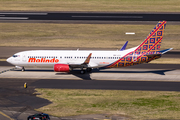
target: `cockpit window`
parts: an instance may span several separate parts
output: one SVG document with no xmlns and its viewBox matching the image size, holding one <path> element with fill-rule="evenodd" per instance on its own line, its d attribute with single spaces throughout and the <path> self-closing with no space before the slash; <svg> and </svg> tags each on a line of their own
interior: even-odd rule
<svg viewBox="0 0 180 120">
<path fill-rule="evenodd" d="M 13 57 L 19 57 L 17 55 L 13 55 Z"/>
</svg>

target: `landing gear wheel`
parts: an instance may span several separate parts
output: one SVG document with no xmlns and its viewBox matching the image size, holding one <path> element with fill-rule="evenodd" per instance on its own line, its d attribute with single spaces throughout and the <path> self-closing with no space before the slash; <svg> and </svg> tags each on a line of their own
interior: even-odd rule
<svg viewBox="0 0 180 120">
<path fill-rule="evenodd" d="M 80 72 L 81 74 L 85 74 L 85 70 L 81 70 Z"/>
<path fill-rule="evenodd" d="M 87 72 L 91 72 L 92 70 L 92 68 L 87 68 L 86 70 Z"/>
<path fill-rule="evenodd" d="M 22 66 L 22 72 L 26 71 L 25 70 L 24 66 L 23 68 Z"/>
</svg>

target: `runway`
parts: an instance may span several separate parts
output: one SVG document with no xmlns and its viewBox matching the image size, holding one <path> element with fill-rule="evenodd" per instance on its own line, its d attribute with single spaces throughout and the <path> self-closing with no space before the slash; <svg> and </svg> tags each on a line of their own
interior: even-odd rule
<svg viewBox="0 0 180 120">
<path fill-rule="evenodd" d="M 20 21 L 18 22 L 27 21 L 25 22 L 30 21 L 39 22 L 43 21 L 60 22 L 71 21 L 69 22 L 76 21 L 83 21 L 82 23 L 86 21 L 92 22 L 99 21 L 115 21 L 113 22 L 122 21 L 158 21 L 162 20 L 171 21 L 180 21 L 180 14 L 178 13 L 126 13 L 108 12 L 0 12 L 0 20 L 1 22 L 5 22 Z"/>
<path fill-rule="evenodd" d="M 35 91 L 34 88 L 43 88 L 64 89 L 96 89 L 117 90 L 138 90 L 159 91 L 180 91 L 180 82 L 169 82 L 137 81 L 126 81 L 100 80 L 77 80 L 49 79 L 21 79 L 13 78 L 5 79 L 1 78 L 0 81 L 0 99 L 0 108 L 3 113 L 16 120 L 17 119 L 26 119 L 29 115 L 37 113 L 34 109 L 37 109 L 43 106 L 51 104 L 51 102 L 47 100 L 40 98 L 36 97 Z M 65 119 L 65 117 L 61 118 L 59 118 L 51 116 L 51 120 L 60 120 Z M 23 86 L 24 82 L 28 82 L 28 89 L 24 89 Z M 66 118 L 68 120 L 75 120 L 74 116 Z M 0 115 L 0 119 L 6 120 L 7 118 L 3 116 Z M 87 118 L 81 118 L 76 117 L 76 119 L 87 120 Z M 93 117 L 92 118 L 88 118 L 90 120 L 94 120 Z"/>
<path fill-rule="evenodd" d="M 49 79 L 33 79 L 29 78 L 23 79 L 12 78 L 6 79 L 1 78 L 0 81 L 0 108 L 3 113 L 16 120 L 18 119 L 22 120 L 27 119 L 27 116 L 37 113 L 34 109 L 37 109 L 43 106 L 51 104 L 51 102 L 47 100 L 37 97 L 36 96 L 34 88 L 43 88 L 62 89 L 95 89 L 116 90 L 135 90 L 156 91 L 180 91 L 180 82 L 169 82 L 137 81 L 126 81 L 100 80 L 77 80 Z M 65 117 L 59 118 L 51 116 L 51 120 L 60 120 L 65 119 L 70 120 L 75 120 L 75 116 L 69 117 L 67 118 Z M 28 82 L 28 88 L 24 90 L 23 86 L 24 82 Z M 86 116 L 85 118 L 80 118 L 76 117 L 76 119 L 87 120 Z M 4 120 L 8 119 L 5 117 L 0 115 L 0 118 L 4 118 L 2 119 Z M 95 120 L 92 115 L 92 118 L 88 118 L 88 120 Z"/>
</svg>

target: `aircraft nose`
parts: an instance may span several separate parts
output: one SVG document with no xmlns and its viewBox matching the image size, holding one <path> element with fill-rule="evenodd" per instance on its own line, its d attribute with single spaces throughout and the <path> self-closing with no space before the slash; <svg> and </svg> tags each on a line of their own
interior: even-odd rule
<svg viewBox="0 0 180 120">
<path fill-rule="evenodd" d="M 11 57 L 9 57 L 6 61 L 9 63 L 11 63 Z"/>
</svg>

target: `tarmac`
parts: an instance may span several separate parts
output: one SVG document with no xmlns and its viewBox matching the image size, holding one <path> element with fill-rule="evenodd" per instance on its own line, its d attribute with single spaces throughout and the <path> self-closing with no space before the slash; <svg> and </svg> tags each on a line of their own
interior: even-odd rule
<svg viewBox="0 0 180 120">
<path fill-rule="evenodd" d="M 0 119 L 5 120 L 22 120 L 27 119 L 28 116 L 38 112 L 33 109 L 37 109 L 43 106 L 51 104 L 51 102 L 45 99 L 40 98 L 36 97 L 35 88 L 46 88 L 69 89 L 96 89 L 127 90 L 137 90 L 170 91 L 180 91 L 179 87 L 180 83 L 180 69 L 177 64 L 177 68 L 173 68 L 172 65 L 162 66 L 158 64 L 156 65 L 152 64 L 141 64 L 139 69 L 137 65 L 136 67 L 118 68 L 107 69 L 101 70 L 95 69 L 90 73 L 80 74 L 79 70 L 75 70 L 69 73 L 58 73 L 53 71 L 53 69 L 27 69 L 23 73 L 20 69 L 16 69 L 12 66 L 1 66 L 0 69 Z M 78 119 L 84 120 L 107 119 L 114 119 L 125 120 L 129 117 L 104 114 L 99 114 L 97 115 L 85 115 L 77 116 L 61 117 L 61 118 L 50 116 L 51 120 L 80 120 Z M 24 90 L 23 86 L 25 82 L 28 84 L 28 88 Z M 153 67 L 147 69 L 148 65 Z"/>
<path fill-rule="evenodd" d="M 80 74 L 79 70 L 72 71 L 71 73 L 62 73 L 54 72 L 53 69 L 26 69 L 25 73 L 20 70 L 13 69 L 13 67 L 4 67 L 4 66 L 0 68 L 1 74 L 0 73 L 0 78 L 24 78 L 29 79 L 27 78 L 36 79 L 62 79 L 81 80 L 125 80 L 144 81 L 144 80 L 149 81 L 180 81 L 180 69 L 131 69 L 125 68 L 127 69 L 119 68 L 120 69 L 115 68 L 102 70 L 93 70 L 93 72 L 92 73 Z"/>
</svg>

